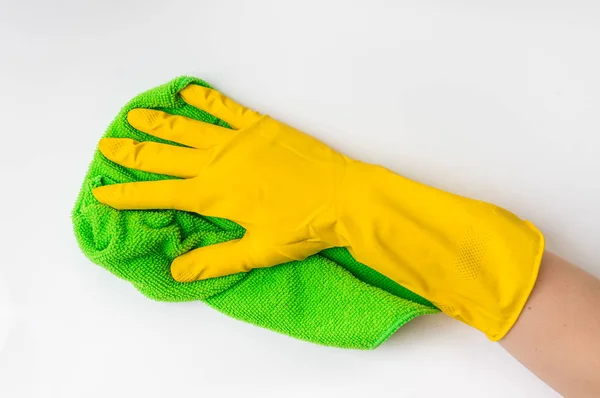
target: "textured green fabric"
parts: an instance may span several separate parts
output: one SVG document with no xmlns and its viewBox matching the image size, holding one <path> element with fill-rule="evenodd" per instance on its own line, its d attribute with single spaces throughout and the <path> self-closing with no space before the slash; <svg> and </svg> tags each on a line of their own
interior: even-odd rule
<svg viewBox="0 0 600 398">
<path fill-rule="evenodd" d="M 155 300 L 168 301 L 202 300 L 229 316 L 302 339 L 320 344 L 347 348 L 370 349 L 380 344 L 402 325 L 417 316 L 437 312 L 432 304 L 373 270 L 355 261 L 344 248 L 330 249 L 302 261 L 225 277 L 189 283 L 179 283 L 170 278 L 170 264 L 174 258 L 194 248 L 240 238 L 244 233 L 243 228 L 228 220 L 212 218 L 175 210 L 145 211 L 118 211 L 98 202 L 90 192 L 93 188 L 107 184 L 164 179 L 169 177 L 124 168 L 107 160 L 100 152 L 96 151 L 73 211 L 74 230 L 81 249 L 90 260 L 131 283 L 143 294 Z M 154 108 L 227 127 L 226 123 L 185 103 L 177 93 L 190 83 L 208 86 L 204 81 L 190 77 L 180 77 L 136 97 L 124 107 L 106 131 L 105 137 L 133 138 L 139 141 L 162 141 L 130 127 L 126 119 L 127 112 L 134 108 Z"/>
</svg>

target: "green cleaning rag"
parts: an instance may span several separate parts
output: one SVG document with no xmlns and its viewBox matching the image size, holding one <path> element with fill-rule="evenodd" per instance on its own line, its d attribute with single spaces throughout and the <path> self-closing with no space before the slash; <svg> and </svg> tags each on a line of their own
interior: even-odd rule
<svg viewBox="0 0 600 398">
<path fill-rule="evenodd" d="M 93 188 L 109 184 L 164 179 L 169 177 L 124 168 L 110 161 L 96 150 L 72 214 L 75 234 L 82 250 L 90 260 L 131 283 L 143 294 L 155 300 L 172 301 L 201 300 L 229 316 L 297 338 L 329 346 L 362 349 L 374 349 L 405 323 L 418 316 L 438 312 L 431 303 L 353 259 L 347 250 L 340 248 L 329 249 L 306 259 L 268 268 L 256 269 L 247 273 L 188 283 L 178 283 L 170 276 L 170 263 L 178 256 L 192 249 L 240 238 L 244 233 L 243 228 L 228 220 L 206 217 L 193 213 L 171 210 L 147 211 L 119 211 L 98 202 L 91 193 Z M 187 105 L 177 94 L 190 83 L 208 86 L 203 80 L 190 77 L 180 77 L 136 97 L 123 108 L 107 129 L 105 137 L 131 138 L 140 141 L 162 141 L 129 126 L 126 116 L 128 111 L 135 108 L 153 108 L 226 127 L 226 123 L 207 113 Z"/>
</svg>

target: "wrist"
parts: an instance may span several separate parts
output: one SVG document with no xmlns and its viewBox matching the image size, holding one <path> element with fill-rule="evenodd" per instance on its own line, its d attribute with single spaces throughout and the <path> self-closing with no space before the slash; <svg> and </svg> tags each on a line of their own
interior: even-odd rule
<svg viewBox="0 0 600 398">
<path fill-rule="evenodd" d="M 493 341 L 501 338 L 515 322 L 534 284 L 544 245 L 542 234 L 531 224 L 509 212 L 491 204 L 466 198 L 436 189 L 405 178 L 382 167 L 352 161 L 349 165 L 344 185 L 338 229 L 354 258 L 434 303 L 447 314 L 485 332 Z"/>
</svg>

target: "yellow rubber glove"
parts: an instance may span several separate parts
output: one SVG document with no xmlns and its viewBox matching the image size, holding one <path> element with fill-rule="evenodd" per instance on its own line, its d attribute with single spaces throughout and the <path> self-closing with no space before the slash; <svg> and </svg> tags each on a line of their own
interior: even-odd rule
<svg viewBox="0 0 600 398">
<path fill-rule="evenodd" d="M 94 189 L 94 195 L 100 201 L 118 209 L 177 209 L 233 220 L 247 229 L 242 239 L 189 251 L 174 261 L 171 270 L 173 277 L 182 282 L 211 278 L 302 259 L 329 247 L 344 246 L 358 260 L 435 303 L 442 311 L 484 332 L 493 340 L 501 339 L 516 321 L 534 285 L 543 251 L 543 236 L 533 225 L 494 205 L 465 198 L 414 182 L 382 167 L 352 160 L 311 137 L 283 123 L 245 108 L 214 90 L 190 84 L 180 94 L 187 103 L 210 113 L 229 123 L 233 130 L 150 109 L 136 109 L 129 112 L 128 121 L 137 129 L 160 138 L 185 145 L 184 147 L 148 142 L 139 143 L 129 139 L 103 139 L 98 147 L 107 158 L 126 167 L 179 177 L 183 179 L 110 185 Z"/>
</svg>

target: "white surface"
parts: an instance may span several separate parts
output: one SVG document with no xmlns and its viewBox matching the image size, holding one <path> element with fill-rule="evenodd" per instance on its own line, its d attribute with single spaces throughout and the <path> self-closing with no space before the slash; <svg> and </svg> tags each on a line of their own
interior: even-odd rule
<svg viewBox="0 0 600 398">
<path fill-rule="evenodd" d="M 0 0 L 0 107 L 2 133 L 1 244 L 0 277 L 9 288 L 2 293 L 0 332 L 0 397 L 177 397 L 181 396 L 340 397 L 366 396 L 431 397 L 552 397 L 556 394 L 479 333 L 440 315 L 414 321 L 373 352 L 360 352 L 326 348 L 295 340 L 230 319 L 198 303 L 170 304 L 152 302 L 84 258 L 78 249 L 70 226 L 70 212 L 98 138 L 123 104 L 138 93 L 181 74 L 198 75 L 240 101 L 293 124 L 354 157 L 383 164 L 413 178 L 469 196 L 491 201 L 532 220 L 546 233 L 549 248 L 600 275 L 600 194 L 599 119 L 600 99 L 600 3 L 593 1 L 323 1 L 155 1 L 44 1 Z"/>
</svg>

